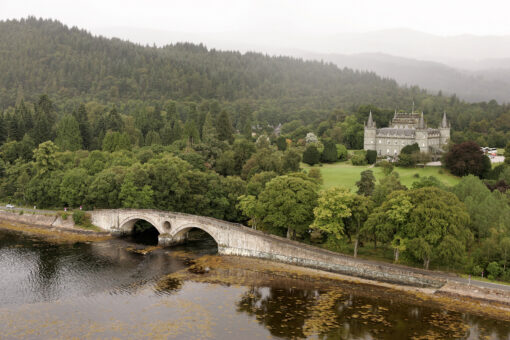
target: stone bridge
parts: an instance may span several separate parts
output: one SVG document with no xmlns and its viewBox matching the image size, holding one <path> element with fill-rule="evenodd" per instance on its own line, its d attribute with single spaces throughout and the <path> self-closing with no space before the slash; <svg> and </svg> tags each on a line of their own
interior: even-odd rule
<svg viewBox="0 0 510 340">
<path fill-rule="evenodd" d="M 427 272 L 402 266 L 385 264 L 359 259 L 329 251 L 259 231 L 237 224 L 206 217 L 177 213 L 152 210 L 141 210 L 120 209 L 116 210 L 95 210 L 90 212 L 92 224 L 115 235 L 128 234 L 132 232 L 135 224 L 138 220 L 145 220 L 155 227 L 159 233 L 158 239 L 160 245 L 167 246 L 179 244 L 186 241 L 187 232 L 193 228 L 201 229 L 208 234 L 217 242 L 219 254 L 253 257 L 272 260 L 346 274 L 371 279 L 419 286 L 438 287 L 445 283 L 430 276 Z"/>
</svg>

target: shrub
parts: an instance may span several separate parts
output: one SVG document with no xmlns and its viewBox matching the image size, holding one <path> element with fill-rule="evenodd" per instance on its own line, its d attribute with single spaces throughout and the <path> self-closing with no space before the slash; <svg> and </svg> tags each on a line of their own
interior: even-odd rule
<svg viewBox="0 0 510 340">
<path fill-rule="evenodd" d="M 20 210 L 19 213 L 19 215 L 23 215 L 24 214 L 23 210 Z"/>
<path fill-rule="evenodd" d="M 415 178 L 419 178 L 420 177 L 419 173 L 416 173 L 412 176 Z"/>
<path fill-rule="evenodd" d="M 491 275 L 493 277 L 492 279 L 498 278 L 501 275 L 502 269 L 499 264 L 498 262 L 491 262 L 487 267 L 487 271 L 489 275 L 489 279 Z"/>
<path fill-rule="evenodd" d="M 367 164 L 366 153 L 365 151 L 358 151 L 352 156 L 351 160 L 352 164 L 358 166 L 365 165 Z"/>
<path fill-rule="evenodd" d="M 310 146 L 307 146 L 303 154 L 303 162 L 310 165 L 314 165 L 320 162 L 320 154 L 316 146 L 312 145 L 308 145 Z"/>
<path fill-rule="evenodd" d="M 328 139 L 323 141 L 324 148 L 322 152 L 321 159 L 323 162 L 330 163 L 335 162 L 338 160 L 337 149 L 335 144 L 332 140 Z"/>
<path fill-rule="evenodd" d="M 73 220 L 76 225 L 84 225 L 85 221 L 85 212 L 80 210 L 81 211 L 74 211 L 72 216 Z"/>
<path fill-rule="evenodd" d="M 391 163 L 385 160 L 380 162 L 377 165 L 381 167 L 383 172 L 385 176 L 388 176 L 394 169 L 394 165 Z"/>
<path fill-rule="evenodd" d="M 336 144 L 337 153 L 337 157 L 340 161 L 344 161 L 347 160 L 348 156 L 348 151 L 346 147 L 344 145 L 340 144 Z"/>
<path fill-rule="evenodd" d="M 366 155 L 366 159 L 368 164 L 374 164 L 376 162 L 377 158 L 377 152 L 374 150 L 367 150 Z"/>
<path fill-rule="evenodd" d="M 68 215 L 65 211 L 61 216 L 63 220 L 67 220 L 68 216 Z"/>
</svg>

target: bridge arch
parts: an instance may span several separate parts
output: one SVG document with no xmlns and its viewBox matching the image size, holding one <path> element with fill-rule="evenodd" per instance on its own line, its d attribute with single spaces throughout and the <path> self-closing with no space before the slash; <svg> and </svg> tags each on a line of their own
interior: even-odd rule
<svg viewBox="0 0 510 340">
<path fill-rule="evenodd" d="M 203 231 L 209 235 L 216 243 L 219 246 L 221 243 L 220 237 L 216 231 L 212 228 L 206 225 L 202 225 L 198 223 L 187 223 L 178 227 L 170 233 L 175 240 L 180 240 L 185 239 L 186 233 L 192 229 L 198 229 Z"/>
<path fill-rule="evenodd" d="M 133 215 L 123 219 L 123 220 L 119 222 L 119 229 L 123 232 L 121 233 L 130 234 L 133 232 L 134 225 L 135 225 L 137 221 L 141 220 L 145 221 L 149 223 L 161 234 L 166 232 L 163 225 L 161 225 L 154 220 L 149 216 L 143 215 L 139 214 L 141 215 Z"/>
</svg>

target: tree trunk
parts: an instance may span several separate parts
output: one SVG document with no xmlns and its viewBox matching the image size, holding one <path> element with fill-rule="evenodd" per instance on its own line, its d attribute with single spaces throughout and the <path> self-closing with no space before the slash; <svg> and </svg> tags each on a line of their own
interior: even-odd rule
<svg viewBox="0 0 510 340">
<path fill-rule="evenodd" d="M 286 237 L 287 239 L 291 239 L 291 235 L 290 228 L 287 229 L 287 233 Z"/>
<path fill-rule="evenodd" d="M 394 262 L 397 263 L 399 259 L 399 249 L 397 248 L 395 248 L 394 257 L 395 255 Z"/>
<path fill-rule="evenodd" d="M 356 259 L 358 250 L 358 245 L 359 241 L 357 237 L 355 240 L 354 247 L 354 256 Z"/>
<path fill-rule="evenodd" d="M 424 268 L 428 270 L 429 269 L 429 265 L 430 259 L 428 258 L 427 257 L 424 261 Z"/>
</svg>

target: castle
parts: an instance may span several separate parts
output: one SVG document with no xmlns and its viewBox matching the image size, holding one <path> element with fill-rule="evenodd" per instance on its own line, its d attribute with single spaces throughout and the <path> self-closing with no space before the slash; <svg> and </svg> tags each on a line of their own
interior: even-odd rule
<svg viewBox="0 0 510 340">
<path fill-rule="evenodd" d="M 450 126 L 444 113 L 442 121 L 439 128 L 435 129 L 427 127 L 423 117 L 423 113 L 396 113 L 387 128 L 376 128 L 376 124 L 372 116 L 372 112 L 370 112 L 369 117 L 364 129 L 364 150 L 376 150 L 378 156 L 397 156 L 404 146 L 417 143 L 421 152 L 432 153 L 436 153 L 441 151 L 441 147 L 447 143 L 450 138 Z"/>
</svg>

